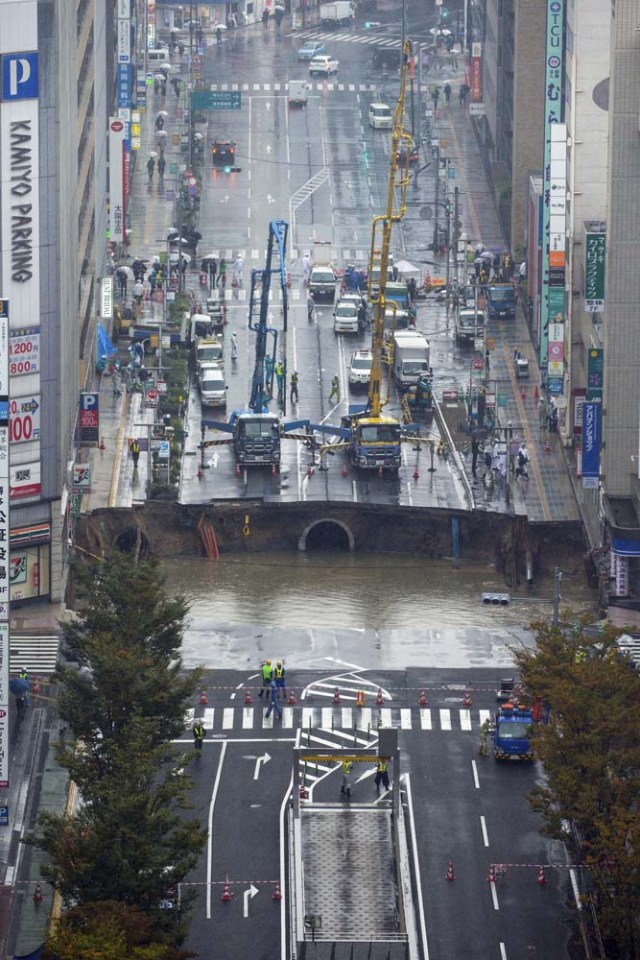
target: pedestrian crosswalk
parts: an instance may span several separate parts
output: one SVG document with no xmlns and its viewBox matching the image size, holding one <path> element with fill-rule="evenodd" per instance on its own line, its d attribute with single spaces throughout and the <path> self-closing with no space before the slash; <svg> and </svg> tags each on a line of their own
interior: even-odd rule
<svg viewBox="0 0 640 960">
<path fill-rule="evenodd" d="M 352 732 L 359 731 L 364 733 L 384 729 L 454 732 L 470 732 L 481 727 L 485 720 L 491 720 L 491 711 L 487 709 L 417 708 L 374 708 L 289 706 L 282 702 L 282 720 L 275 718 L 274 711 L 268 718 L 263 704 L 250 706 L 207 708 L 197 714 L 206 730 L 215 732 L 224 733 L 282 728 L 291 730 L 300 728 L 303 732 L 316 730 Z M 185 719 L 186 727 L 192 726 L 196 714 L 195 710 L 189 710 Z"/>
<path fill-rule="evenodd" d="M 369 32 L 361 33 L 352 33 L 328 31 L 317 28 L 310 28 L 307 30 L 301 31 L 298 36 L 305 39 L 310 39 L 330 42 L 354 43 L 374 47 L 382 47 L 394 49 L 400 49 L 402 41 L 399 39 L 389 38 L 379 34 Z"/>
<path fill-rule="evenodd" d="M 251 269 L 264 269 L 267 255 L 267 249 L 253 248 L 249 249 L 245 248 L 214 248 L 210 250 L 207 248 L 207 257 L 226 260 L 228 264 L 234 262 L 237 257 L 242 257 L 245 261 L 245 283 L 248 283 L 248 276 Z M 323 251 L 323 262 L 328 258 L 331 263 L 342 263 L 367 264 L 369 255 L 367 250 L 354 248 L 326 247 Z M 309 246 L 305 248 L 293 248 L 287 251 L 287 262 L 291 265 L 296 265 L 307 253 L 313 258 L 313 244 L 311 240 Z"/>
<path fill-rule="evenodd" d="M 285 82 L 256 82 L 254 83 L 211 83 L 209 89 L 214 92 L 222 92 L 226 91 L 259 94 L 268 93 L 286 97 L 290 85 Z M 378 84 L 366 83 L 341 82 L 326 79 L 322 81 L 316 81 L 308 80 L 308 92 L 313 93 L 314 91 L 319 93 L 334 92 L 375 93 L 378 89 Z"/>
</svg>

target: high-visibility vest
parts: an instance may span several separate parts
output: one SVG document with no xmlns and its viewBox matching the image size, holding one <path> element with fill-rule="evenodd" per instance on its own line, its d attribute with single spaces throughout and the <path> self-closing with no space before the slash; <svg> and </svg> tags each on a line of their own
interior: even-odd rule
<svg viewBox="0 0 640 960">
<path fill-rule="evenodd" d="M 378 760 L 377 763 L 377 770 L 379 773 L 383 773 L 387 772 L 388 768 L 388 765 L 386 761 L 382 760 Z"/>
<path fill-rule="evenodd" d="M 193 727 L 193 732 L 195 739 L 200 740 L 204 739 L 205 735 L 205 730 L 202 724 L 198 724 Z"/>
<path fill-rule="evenodd" d="M 275 676 L 278 678 L 282 678 L 284 675 L 284 668 L 281 666 L 276 666 L 275 671 Z"/>
<path fill-rule="evenodd" d="M 352 762 L 348 760 L 344 760 L 342 763 L 342 768 L 343 774 L 348 775 L 351 773 L 352 767 Z"/>
<path fill-rule="evenodd" d="M 133 440 L 130 445 L 130 449 L 132 453 L 139 453 L 140 451 L 140 446 L 137 440 Z"/>
<path fill-rule="evenodd" d="M 264 663 L 262 667 L 262 676 L 263 680 L 267 681 L 271 679 L 273 670 L 271 664 Z"/>
</svg>

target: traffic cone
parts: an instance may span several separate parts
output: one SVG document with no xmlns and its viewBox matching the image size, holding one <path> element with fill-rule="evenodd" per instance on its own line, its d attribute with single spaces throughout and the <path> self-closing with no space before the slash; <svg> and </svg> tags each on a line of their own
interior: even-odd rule
<svg viewBox="0 0 640 960">
<path fill-rule="evenodd" d="M 197 474 L 197 479 L 201 480 L 203 477 L 204 473 L 203 468 L 201 462 L 199 465 L 198 463 Z"/>
<path fill-rule="evenodd" d="M 277 469 L 275 464 L 273 464 L 271 468 L 271 476 L 277 476 Z"/>
<path fill-rule="evenodd" d="M 102 453 L 106 448 L 106 446 L 105 442 L 104 437 L 101 437 L 99 445 L 99 449 Z"/>
<path fill-rule="evenodd" d="M 201 692 L 200 696 L 199 701 L 201 705 L 206 705 L 208 702 L 206 691 L 203 689 Z"/>
<path fill-rule="evenodd" d="M 470 707 L 472 706 L 472 702 L 471 695 L 469 690 L 466 690 L 463 701 L 463 706 L 466 707 Z"/>
<path fill-rule="evenodd" d="M 253 702 L 253 698 L 252 698 L 250 690 L 248 688 L 245 690 L 244 703 L 246 705 L 251 705 Z"/>
<path fill-rule="evenodd" d="M 538 870 L 537 881 L 538 885 L 546 885 L 546 880 L 545 875 L 544 866 L 541 865 Z"/>
<path fill-rule="evenodd" d="M 279 882 L 276 881 L 274 890 L 272 895 L 272 899 L 277 901 L 282 900 L 282 894 L 280 888 Z"/>
<path fill-rule="evenodd" d="M 292 706 L 296 704 L 297 700 L 295 694 L 293 690 L 291 690 L 287 701 L 288 705 Z"/>
<path fill-rule="evenodd" d="M 341 472 L 342 477 L 347 477 L 348 475 L 348 470 L 347 465 L 345 462 L 342 467 Z"/>
<path fill-rule="evenodd" d="M 313 468 L 310 464 L 307 469 L 307 473 L 306 474 L 309 479 L 313 476 L 314 472 Z"/>
<path fill-rule="evenodd" d="M 496 882 L 496 877 L 495 866 L 494 864 L 490 864 L 489 874 L 487 878 L 486 877 L 487 882 L 494 883 Z"/>
<path fill-rule="evenodd" d="M 544 451 L 548 455 L 551 451 L 551 447 L 549 439 L 545 440 Z"/>
<path fill-rule="evenodd" d="M 41 690 L 40 682 L 38 677 L 36 676 L 34 679 L 32 687 L 32 693 L 36 696 L 40 694 Z"/>
<path fill-rule="evenodd" d="M 337 687 L 334 689 L 333 700 L 333 704 L 338 705 L 340 704 L 340 693 L 338 688 Z"/>
<path fill-rule="evenodd" d="M 523 386 L 521 389 L 521 400 L 524 401 L 526 400 L 526 390 Z"/>
<path fill-rule="evenodd" d="M 230 889 L 230 885 L 228 880 L 228 876 L 226 876 L 224 884 L 223 892 L 221 897 L 221 901 L 226 902 L 232 901 L 233 894 Z"/>
<path fill-rule="evenodd" d="M 304 800 L 308 799 L 308 792 L 306 787 L 304 783 L 300 783 L 299 795 L 300 799 Z"/>
<path fill-rule="evenodd" d="M 36 882 L 33 896 L 33 900 L 35 904 L 40 904 L 43 900 L 43 896 L 40 883 Z"/>
<path fill-rule="evenodd" d="M 238 462 L 236 465 L 235 471 L 235 475 L 236 477 L 240 477 L 241 475 L 241 470 L 240 465 Z"/>
<path fill-rule="evenodd" d="M 428 706 L 428 702 L 426 692 L 425 690 L 421 690 L 418 702 L 420 706 Z"/>
<path fill-rule="evenodd" d="M 416 481 L 418 480 L 420 475 L 419 472 L 417 465 L 415 469 L 414 468 L 413 477 L 414 481 Z"/>
<path fill-rule="evenodd" d="M 539 389 L 537 383 L 534 388 L 534 400 L 537 401 L 539 400 Z"/>
<path fill-rule="evenodd" d="M 382 706 L 384 704 L 384 700 L 382 691 L 380 687 L 379 686 L 376 699 L 376 703 L 378 706 Z"/>
<path fill-rule="evenodd" d="M 445 878 L 446 881 L 451 882 L 455 880 L 455 876 L 453 864 L 451 859 L 448 864 L 447 872 Z"/>
<path fill-rule="evenodd" d="M 365 706 L 365 692 L 359 689 L 356 693 L 356 706 L 361 708 Z"/>
</svg>

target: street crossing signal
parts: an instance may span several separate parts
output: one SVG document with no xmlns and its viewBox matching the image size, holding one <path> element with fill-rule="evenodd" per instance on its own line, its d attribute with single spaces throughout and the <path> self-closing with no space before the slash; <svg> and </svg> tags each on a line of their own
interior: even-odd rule
<svg viewBox="0 0 640 960">
<path fill-rule="evenodd" d="M 482 594 L 482 604 L 488 604 L 505 606 L 509 604 L 510 600 L 510 595 L 507 593 L 500 593 L 486 592 Z"/>
</svg>

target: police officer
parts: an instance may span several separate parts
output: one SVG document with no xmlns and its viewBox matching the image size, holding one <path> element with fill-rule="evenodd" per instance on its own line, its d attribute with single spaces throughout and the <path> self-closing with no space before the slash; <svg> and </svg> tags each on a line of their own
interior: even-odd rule
<svg viewBox="0 0 640 960">
<path fill-rule="evenodd" d="M 195 720 L 192 730 L 194 741 L 194 747 L 196 751 L 201 751 L 206 732 L 201 720 Z"/>
<path fill-rule="evenodd" d="M 385 758 L 379 757 L 376 763 L 376 772 L 375 779 L 376 793 L 380 794 L 380 783 L 387 792 L 390 788 L 388 769 L 388 763 Z"/>
<path fill-rule="evenodd" d="M 273 671 L 271 660 L 266 660 L 261 667 L 262 683 L 262 688 L 259 693 L 259 697 L 263 697 L 265 690 L 267 691 L 267 699 L 268 699 Z"/>
<path fill-rule="evenodd" d="M 271 679 L 270 685 L 271 701 L 267 710 L 266 711 L 266 717 L 269 717 L 274 709 L 278 718 L 282 718 L 282 711 L 278 701 L 278 685 L 275 677 Z"/>
<path fill-rule="evenodd" d="M 351 777 L 353 764 L 351 760 L 346 759 L 342 761 L 342 775 L 341 794 L 350 797 L 351 795 Z"/>
<path fill-rule="evenodd" d="M 273 672 L 273 676 L 275 680 L 278 693 L 276 699 L 281 690 L 283 699 L 286 699 L 286 691 L 285 668 L 282 661 L 277 661 Z"/>
</svg>

